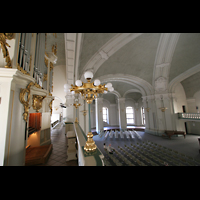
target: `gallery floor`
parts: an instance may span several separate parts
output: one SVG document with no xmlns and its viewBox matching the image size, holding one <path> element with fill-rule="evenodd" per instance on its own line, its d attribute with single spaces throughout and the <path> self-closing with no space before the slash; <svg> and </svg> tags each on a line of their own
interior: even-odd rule
<svg viewBox="0 0 200 200">
<path fill-rule="evenodd" d="M 77 160 L 73 160 L 66 162 L 67 156 L 67 139 L 65 135 L 65 127 L 60 123 L 56 128 L 51 130 L 51 141 L 53 145 L 52 153 L 51 154 L 47 162 L 44 166 L 78 166 L 78 164 Z"/>
</svg>

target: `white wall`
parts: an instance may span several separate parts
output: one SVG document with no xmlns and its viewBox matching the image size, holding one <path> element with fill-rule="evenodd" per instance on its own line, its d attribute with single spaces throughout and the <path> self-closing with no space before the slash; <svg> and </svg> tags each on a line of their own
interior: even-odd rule
<svg viewBox="0 0 200 200">
<path fill-rule="evenodd" d="M 118 104 L 110 104 L 109 100 L 103 99 L 103 107 L 107 107 L 108 109 L 108 115 L 109 119 L 108 124 L 111 126 L 119 126 L 119 121 Z M 136 107 L 135 101 L 134 101 L 131 99 L 126 99 L 125 104 L 126 108 L 128 106 L 130 106 L 134 108 L 135 116 L 135 125 L 142 125 L 142 121 L 141 108 L 143 105 L 142 101 L 139 101 L 138 103 L 137 110 Z M 91 111 L 92 109 L 91 116 L 91 126 L 92 128 L 96 127 L 96 119 L 95 108 L 95 104 L 91 104 Z"/>
<path fill-rule="evenodd" d="M 112 126 L 118 125 L 117 126 L 119 125 L 119 119 L 118 115 L 119 115 L 118 111 L 118 107 L 117 104 L 110 104 L 109 115 L 109 124 Z"/>
<path fill-rule="evenodd" d="M 194 98 L 195 98 L 195 107 L 198 106 L 198 110 L 200 112 L 200 91 L 197 92 L 194 94 Z M 195 108 L 195 109 L 197 109 Z M 195 113 L 196 113 L 196 112 Z"/>
<path fill-rule="evenodd" d="M 188 106 L 185 93 L 184 89 L 181 83 L 177 84 L 177 85 L 175 89 L 175 99 L 173 103 L 174 103 L 174 113 L 183 112 L 182 106 L 185 105 L 186 108 L 186 112 L 188 112 Z M 178 115 L 176 118 L 176 130 L 181 131 L 185 131 L 185 126 L 184 121 L 178 119 Z"/>
<path fill-rule="evenodd" d="M 66 110 L 61 108 L 60 105 L 60 103 L 65 103 L 65 97 L 66 93 L 64 91 L 64 84 L 66 84 L 66 66 L 64 65 L 57 65 L 59 66 L 55 66 L 53 72 L 54 73 L 53 78 L 53 90 L 52 95 L 58 97 L 58 98 L 53 101 L 52 106 L 52 113 L 55 114 L 61 114 L 59 113 L 63 112 L 63 117 L 67 116 L 66 115 Z M 58 108 L 57 110 L 55 109 Z"/>
<path fill-rule="evenodd" d="M 188 108 L 189 108 L 188 112 L 191 113 L 198 113 L 196 112 L 200 111 L 200 91 L 199 91 L 195 93 L 193 97 L 193 99 L 188 100 Z M 195 122 L 189 121 L 191 122 L 187 122 L 188 132 L 188 133 L 192 134 L 196 134 L 200 135 L 200 121 L 193 121 Z M 197 111 L 196 106 L 198 106 L 198 110 Z"/>
<path fill-rule="evenodd" d="M 175 113 L 182 112 L 183 112 L 182 106 L 185 105 L 186 107 L 186 112 L 188 112 L 188 107 L 185 93 L 184 89 L 181 83 L 177 84 L 177 85 L 175 89 L 175 96 L 174 107 L 174 111 Z"/>
</svg>

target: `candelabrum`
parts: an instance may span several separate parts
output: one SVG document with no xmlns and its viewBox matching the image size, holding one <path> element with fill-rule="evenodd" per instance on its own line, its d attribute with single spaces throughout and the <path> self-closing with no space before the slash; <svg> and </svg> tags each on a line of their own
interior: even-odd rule
<svg viewBox="0 0 200 200">
<path fill-rule="evenodd" d="M 158 108 L 163 112 L 166 112 L 164 111 L 169 108 L 165 107 L 160 107 L 162 108 Z"/>
<path fill-rule="evenodd" d="M 89 131 L 87 135 L 87 141 L 84 147 L 84 150 L 88 152 L 95 151 L 97 147 L 94 141 L 93 140 L 93 135 L 91 131 L 90 112 L 90 105 L 93 101 L 97 97 L 99 93 L 107 93 L 107 91 L 114 91 L 114 88 L 113 88 L 111 83 L 109 83 L 101 85 L 100 83 L 102 83 L 97 79 L 93 81 L 95 82 L 91 82 L 91 80 L 93 77 L 93 73 L 89 71 L 87 71 L 86 73 L 85 71 L 84 77 L 87 81 L 87 83 L 83 83 L 81 80 L 77 80 L 75 83 L 75 85 L 72 84 L 70 90 L 70 92 L 72 92 L 76 94 L 81 94 L 83 98 L 88 104 L 89 122 Z"/>
<path fill-rule="evenodd" d="M 78 103 L 78 99 L 75 99 L 75 103 L 73 105 L 76 109 L 76 118 L 75 123 L 78 123 L 77 112 L 77 108 L 83 104 Z"/>
</svg>

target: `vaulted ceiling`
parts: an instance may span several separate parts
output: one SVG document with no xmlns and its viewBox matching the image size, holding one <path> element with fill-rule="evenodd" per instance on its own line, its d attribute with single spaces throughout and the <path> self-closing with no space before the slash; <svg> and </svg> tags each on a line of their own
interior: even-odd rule
<svg viewBox="0 0 200 200">
<path fill-rule="evenodd" d="M 192 98 L 195 93 L 199 90 L 200 70 L 200 33 L 133 33 L 82 33 L 80 34 L 74 34 L 73 40 L 75 49 L 74 55 L 74 73 L 76 73 L 76 79 L 83 79 L 83 75 L 85 71 L 90 70 L 94 73 L 94 79 L 98 78 L 104 83 L 111 82 L 115 90 L 114 94 L 121 97 L 131 98 L 137 101 L 143 95 L 149 95 L 155 92 L 154 84 L 158 77 L 164 77 L 167 82 L 167 88 L 171 83 L 180 82 L 183 86 L 187 98 Z M 57 33 L 57 37 L 56 41 L 58 46 L 58 59 L 57 66 L 66 63 L 67 68 L 66 49 L 66 34 Z M 105 97 L 113 103 L 113 95 L 105 95 Z M 69 38 L 73 36 L 72 33 L 68 35 Z M 67 42 L 71 42 L 70 38 Z"/>
</svg>

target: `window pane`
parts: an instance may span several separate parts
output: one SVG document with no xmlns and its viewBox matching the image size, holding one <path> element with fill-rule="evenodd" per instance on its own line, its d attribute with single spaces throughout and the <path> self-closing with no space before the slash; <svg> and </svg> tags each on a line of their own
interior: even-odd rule
<svg viewBox="0 0 200 200">
<path fill-rule="evenodd" d="M 108 112 L 108 108 L 107 107 L 103 107 L 102 110 L 103 117 L 103 121 L 107 122 L 107 119 L 108 115 L 107 117 Z"/>
<path fill-rule="evenodd" d="M 133 118 L 133 114 L 126 114 L 126 117 L 129 118 Z"/>
<path fill-rule="evenodd" d="M 133 113 L 133 109 L 128 107 L 126 109 L 126 113 Z"/>
<path fill-rule="evenodd" d="M 127 123 L 133 123 L 133 119 L 127 119 Z"/>
</svg>

